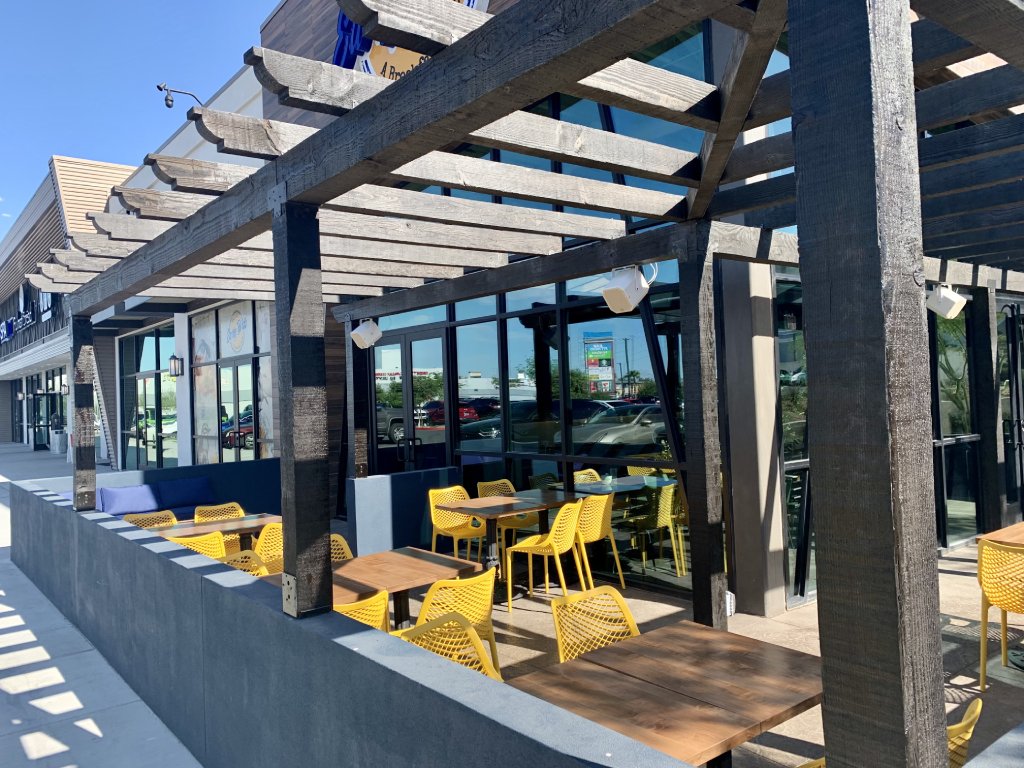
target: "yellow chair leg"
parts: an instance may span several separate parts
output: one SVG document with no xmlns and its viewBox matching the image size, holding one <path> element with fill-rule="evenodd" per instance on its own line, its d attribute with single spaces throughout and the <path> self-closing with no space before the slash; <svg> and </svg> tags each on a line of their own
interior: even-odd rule
<svg viewBox="0 0 1024 768">
<path fill-rule="evenodd" d="M 506 574 L 507 595 L 508 601 L 507 605 L 509 614 L 511 614 L 512 610 L 512 552 L 507 552 L 505 562 Z"/>
<path fill-rule="evenodd" d="M 987 629 L 989 606 L 988 600 L 983 593 L 982 600 L 982 604 L 980 634 L 980 676 L 979 685 L 981 693 L 986 690 L 987 641 Z"/>
<path fill-rule="evenodd" d="M 498 652 L 495 638 L 493 632 L 493 627 L 491 633 L 488 639 L 489 641 L 492 663 L 496 671 L 500 674 L 500 667 L 498 657 Z"/>
<path fill-rule="evenodd" d="M 592 572 L 589 562 L 589 559 L 585 544 L 581 540 L 578 544 L 587 579 L 585 586 L 591 589 L 595 588 Z"/>
<path fill-rule="evenodd" d="M 677 578 L 682 576 L 681 569 L 680 570 L 679 556 L 674 528 L 670 524 L 669 529 L 675 570 Z"/>
<path fill-rule="evenodd" d="M 437 532 L 435 528 L 432 535 L 432 552 L 437 553 Z"/>
<path fill-rule="evenodd" d="M 544 578 L 545 594 L 550 594 L 550 582 L 549 573 L 548 556 L 544 554 Z"/>
<path fill-rule="evenodd" d="M 682 525 L 677 525 L 676 530 L 678 535 L 679 545 L 679 558 L 683 576 L 687 575 L 687 570 L 685 556 L 686 555 L 685 548 L 685 542 Z"/>
<path fill-rule="evenodd" d="M 482 554 L 483 550 L 484 537 L 480 537 L 478 540 L 478 562 L 483 562 Z"/>
<path fill-rule="evenodd" d="M 1008 666 L 1008 652 L 1007 611 L 1002 609 L 1001 614 L 1001 659 L 1003 668 Z"/>
<path fill-rule="evenodd" d="M 533 588 L 534 584 L 533 581 L 532 558 L 532 553 L 528 553 L 528 596 L 532 598 L 533 594 Z"/>
<path fill-rule="evenodd" d="M 553 558 L 556 566 L 556 570 L 558 575 L 563 597 L 567 595 L 568 593 L 563 571 L 559 557 L 556 554 Z M 545 556 L 545 562 L 548 560 Z"/>
<path fill-rule="evenodd" d="M 623 573 L 614 535 L 608 537 L 610 541 L 620 581 L 620 585 L 623 590 L 627 587 L 625 586 Z M 593 589 L 593 583 L 591 580 L 591 586 Z"/>
<path fill-rule="evenodd" d="M 587 586 L 581 565 L 581 561 L 577 549 L 575 547 L 571 548 L 574 559 L 581 590 L 585 590 Z"/>
</svg>

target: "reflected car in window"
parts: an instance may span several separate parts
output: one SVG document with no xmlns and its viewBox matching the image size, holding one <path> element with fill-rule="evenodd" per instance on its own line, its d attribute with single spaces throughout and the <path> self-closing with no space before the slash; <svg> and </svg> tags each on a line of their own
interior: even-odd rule
<svg viewBox="0 0 1024 768">
<path fill-rule="evenodd" d="M 658 447 L 659 435 L 664 432 L 664 419 L 661 406 L 635 404 L 622 406 L 608 410 L 595 416 L 582 425 L 574 426 L 572 433 L 574 452 L 589 455 L 612 456 L 654 450 Z"/>
</svg>

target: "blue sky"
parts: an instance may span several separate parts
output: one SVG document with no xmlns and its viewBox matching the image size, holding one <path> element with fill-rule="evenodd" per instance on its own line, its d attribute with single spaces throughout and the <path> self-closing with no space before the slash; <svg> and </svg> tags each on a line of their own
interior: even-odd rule
<svg viewBox="0 0 1024 768">
<path fill-rule="evenodd" d="M 171 3 L 95 1 L 89 2 L 13 0 L 0 3 L 0 236 L 2 240 L 47 173 L 49 156 L 56 154 L 139 165 L 146 153 L 154 150 L 184 122 L 190 98 L 179 96 L 173 110 L 168 110 L 154 85 L 166 81 L 170 86 L 192 91 L 205 101 L 242 66 L 244 51 L 259 43 L 259 27 L 276 5 L 276 0 L 177 0 Z"/>
</svg>

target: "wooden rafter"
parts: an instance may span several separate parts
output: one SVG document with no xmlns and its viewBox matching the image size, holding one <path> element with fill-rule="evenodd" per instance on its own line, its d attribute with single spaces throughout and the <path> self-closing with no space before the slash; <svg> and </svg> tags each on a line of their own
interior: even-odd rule
<svg viewBox="0 0 1024 768">
<path fill-rule="evenodd" d="M 1019 0 L 971 0 L 967 2 L 957 2 L 949 0 L 911 0 L 910 5 L 915 11 L 940 24 L 983 49 L 995 54 L 1019 69 L 1024 69 L 1024 4 Z"/>
</svg>

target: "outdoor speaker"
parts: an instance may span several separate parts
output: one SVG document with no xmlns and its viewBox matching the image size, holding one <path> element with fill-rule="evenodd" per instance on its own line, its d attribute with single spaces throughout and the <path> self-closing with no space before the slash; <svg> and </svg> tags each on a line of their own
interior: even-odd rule
<svg viewBox="0 0 1024 768">
<path fill-rule="evenodd" d="M 382 332 L 374 321 L 370 320 L 364 320 L 357 328 L 352 331 L 351 336 L 354 343 L 361 349 L 366 349 L 373 346 L 382 336 Z"/>
<path fill-rule="evenodd" d="M 930 291 L 926 303 L 927 308 L 945 319 L 952 319 L 958 316 L 966 304 L 967 299 L 947 285 L 939 285 Z"/>
<path fill-rule="evenodd" d="M 632 312 L 648 293 L 649 284 L 638 267 L 629 267 L 622 269 L 614 270 L 607 284 L 602 290 L 603 297 L 608 307 L 613 313 L 620 314 Z"/>
</svg>

